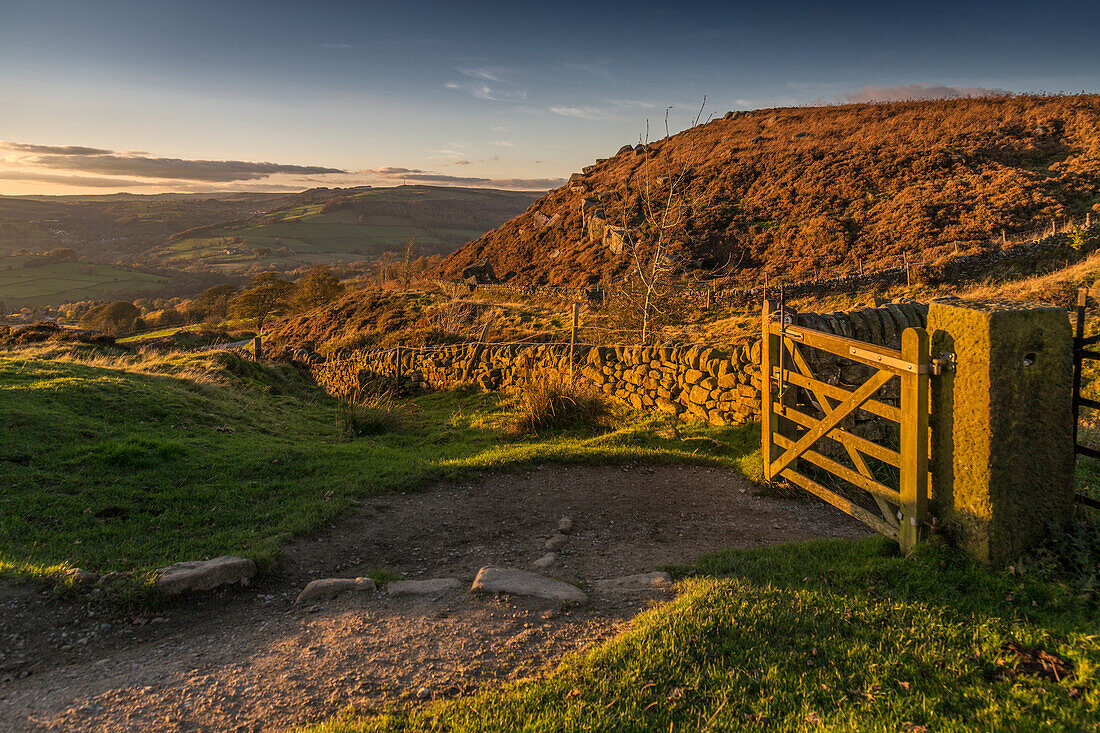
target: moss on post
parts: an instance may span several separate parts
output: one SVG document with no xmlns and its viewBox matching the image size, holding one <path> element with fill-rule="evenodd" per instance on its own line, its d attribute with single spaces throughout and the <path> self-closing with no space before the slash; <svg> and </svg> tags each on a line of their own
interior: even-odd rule
<svg viewBox="0 0 1100 733">
<path fill-rule="evenodd" d="M 932 497 L 936 514 L 945 520 L 961 545 L 980 560 L 997 564 L 1008 561 L 1043 537 L 1051 526 L 1066 522 L 1072 509 L 1074 464 L 1071 409 L 1072 337 L 1066 313 L 1060 308 L 1031 302 L 950 300 L 931 303 L 928 320 L 933 358 L 946 351 L 956 354 L 956 368 L 932 380 Z"/>
</svg>

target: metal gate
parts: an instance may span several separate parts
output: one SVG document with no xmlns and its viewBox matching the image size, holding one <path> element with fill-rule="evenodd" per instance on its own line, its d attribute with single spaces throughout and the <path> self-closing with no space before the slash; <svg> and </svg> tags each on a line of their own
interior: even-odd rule
<svg viewBox="0 0 1100 733">
<path fill-rule="evenodd" d="M 923 328 L 907 328 L 902 334 L 900 351 L 786 323 L 775 301 L 765 301 L 762 316 L 762 452 L 765 481 L 784 479 L 817 496 L 883 534 L 896 539 L 906 553 L 923 537 L 928 519 L 929 378 L 933 371 L 927 335 Z M 821 380 L 813 372 L 804 350 L 813 348 L 872 368 L 870 376 L 860 385 L 850 389 Z M 844 419 L 860 410 L 899 425 L 897 449 L 861 437 L 842 426 Z M 894 379 L 900 380 L 900 403 L 896 406 L 875 398 Z M 821 445 L 824 439 L 841 446 L 850 466 L 827 456 Z M 835 490 L 805 474 L 819 470 L 845 482 Z M 804 390 L 815 410 L 805 411 L 795 404 L 796 387 Z M 813 471 L 804 470 L 802 462 L 814 465 Z"/>
<path fill-rule="evenodd" d="M 1100 289 L 1095 288 L 1081 287 L 1078 291 L 1076 322 L 1074 341 L 1073 401 L 1072 406 L 1074 424 L 1073 431 L 1075 455 L 1082 455 L 1095 459 L 1100 459 L 1100 450 L 1080 444 L 1078 433 L 1078 425 L 1081 407 L 1100 410 L 1100 402 L 1081 396 L 1083 363 L 1087 360 L 1100 360 L 1100 352 L 1086 348 L 1100 342 L 1100 335 L 1085 336 L 1086 314 L 1089 297 L 1100 295 Z M 1100 509 L 1100 502 L 1078 492 L 1075 496 L 1077 503 L 1096 509 Z"/>
</svg>

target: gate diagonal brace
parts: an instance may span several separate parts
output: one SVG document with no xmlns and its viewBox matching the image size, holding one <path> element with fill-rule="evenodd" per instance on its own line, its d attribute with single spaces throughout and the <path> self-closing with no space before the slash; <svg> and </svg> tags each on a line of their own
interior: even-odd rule
<svg viewBox="0 0 1100 733">
<path fill-rule="evenodd" d="M 841 420 L 859 407 L 870 398 L 895 375 L 885 371 L 879 371 L 841 403 L 814 428 L 809 431 L 779 457 L 771 466 L 770 471 L 771 476 L 777 476 L 819 439 L 838 425 Z"/>
<path fill-rule="evenodd" d="M 859 474 L 873 481 L 877 479 L 858 450 L 846 441 L 838 441 L 842 445 Z M 783 343 L 794 359 L 795 364 L 800 372 L 809 379 L 816 381 L 816 377 L 805 358 L 800 351 L 797 344 L 786 339 Z M 896 527 L 898 522 L 895 509 L 875 493 L 871 493 L 872 497 L 885 521 L 892 526 Z M 835 409 L 829 397 L 818 389 L 811 387 L 810 390 L 816 398 L 819 408 L 826 415 L 831 414 Z"/>
</svg>

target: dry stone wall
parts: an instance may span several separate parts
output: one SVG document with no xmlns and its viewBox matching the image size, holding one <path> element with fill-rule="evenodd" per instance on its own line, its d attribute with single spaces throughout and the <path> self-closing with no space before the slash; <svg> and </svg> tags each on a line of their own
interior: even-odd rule
<svg viewBox="0 0 1100 733">
<path fill-rule="evenodd" d="M 313 366 L 316 380 L 336 396 L 351 399 L 378 383 L 425 389 L 449 389 L 471 381 L 487 391 L 521 387 L 534 373 L 564 373 L 640 410 L 659 410 L 683 419 L 721 425 L 746 422 L 760 415 L 760 338 L 721 348 L 708 345 L 607 346 L 515 343 L 503 344 L 464 344 L 417 348 L 406 347 L 358 352 Z M 911 301 L 846 312 L 790 314 L 794 324 L 897 349 L 903 329 L 926 324 L 928 306 Z M 864 380 L 868 368 L 845 359 L 807 349 L 807 360 L 818 378 L 834 384 L 855 384 Z M 879 396 L 884 399 L 896 398 L 888 389 Z"/>
</svg>

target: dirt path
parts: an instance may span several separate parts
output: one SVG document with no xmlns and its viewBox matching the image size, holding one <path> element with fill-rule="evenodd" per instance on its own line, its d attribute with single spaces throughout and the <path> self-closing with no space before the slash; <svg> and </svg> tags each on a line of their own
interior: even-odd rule
<svg viewBox="0 0 1100 733">
<path fill-rule="evenodd" d="M 372 498 L 354 515 L 318 535 L 289 546 L 283 572 L 246 589 L 212 594 L 138 618 L 98 613 L 88 606 L 50 602 L 42 594 L 0 586 L 0 731 L 267 731 L 320 720 L 351 706 L 367 711 L 468 693 L 480 687 L 541 672 L 563 655 L 605 638 L 657 596 L 592 596 L 588 606 L 568 610 L 472 596 L 464 589 L 425 598 L 391 598 L 382 593 L 346 595 L 309 609 L 293 605 L 296 595 L 310 579 L 361 574 L 384 567 L 412 579 L 451 576 L 467 581 L 486 563 L 528 569 L 561 516 L 573 516 L 576 525 L 556 564 L 543 573 L 576 582 L 654 570 L 665 564 L 689 563 L 704 552 L 820 537 L 851 537 L 867 533 L 861 525 L 820 502 L 755 496 L 738 476 L 723 470 L 692 467 L 555 467 L 493 476 L 472 484 L 441 485 L 429 491 Z"/>
</svg>

